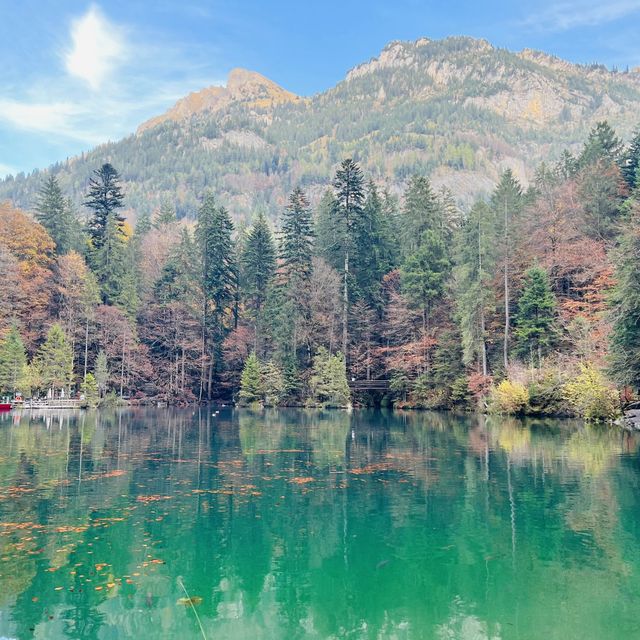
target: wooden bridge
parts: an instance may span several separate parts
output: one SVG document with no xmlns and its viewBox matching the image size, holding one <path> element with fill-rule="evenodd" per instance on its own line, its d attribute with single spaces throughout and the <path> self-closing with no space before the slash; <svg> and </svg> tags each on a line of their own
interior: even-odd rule
<svg viewBox="0 0 640 640">
<path fill-rule="evenodd" d="M 352 391 L 385 391 L 389 389 L 390 384 L 390 380 L 361 380 L 355 380 L 353 379 L 348 382 L 349 386 Z"/>
</svg>

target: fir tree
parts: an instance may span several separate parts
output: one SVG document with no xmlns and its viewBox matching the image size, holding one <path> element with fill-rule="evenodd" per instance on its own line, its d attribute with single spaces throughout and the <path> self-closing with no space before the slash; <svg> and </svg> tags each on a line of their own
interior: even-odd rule
<svg viewBox="0 0 640 640">
<path fill-rule="evenodd" d="M 262 309 L 267 296 L 268 289 L 274 277 L 276 264 L 276 252 L 271 230 L 263 214 L 259 213 L 255 222 L 248 232 L 243 248 L 241 257 L 242 277 L 245 295 L 252 313 L 256 317 Z"/>
<path fill-rule="evenodd" d="M 279 406 L 283 398 L 285 383 L 281 369 L 272 359 L 262 365 L 260 373 L 261 375 L 262 390 L 264 399 L 264 406 L 271 407 Z"/>
<path fill-rule="evenodd" d="M 234 247 L 232 239 L 233 224 L 225 207 L 218 207 L 213 196 L 209 194 L 205 197 L 198 214 L 195 235 L 200 260 L 203 301 L 202 307 L 203 311 L 202 320 L 204 335 L 202 359 L 209 358 L 206 377 L 204 369 L 201 378 L 200 397 L 212 398 L 214 377 L 222 371 L 222 344 L 227 333 L 231 326 L 231 318 L 235 316 L 235 309 L 238 275 Z"/>
<path fill-rule="evenodd" d="M 85 206 L 92 211 L 93 215 L 89 223 L 89 230 L 94 249 L 98 249 L 104 244 L 110 218 L 115 226 L 121 229 L 125 219 L 119 214 L 118 210 L 124 207 L 124 194 L 120 185 L 120 176 L 111 164 L 105 162 L 100 169 L 94 170 L 94 175 L 89 182 L 89 189 L 84 202 Z"/>
<path fill-rule="evenodd" d="M 320 347 L 313 361 L 313 371 L 309 382 L 311 394 L 310 399 L 310 404 L 323 407 L 344 408 L 350 406 L 351 400 L 350 391 L 346 376 L 346 368 L 344 356 L 340 353 L 332 356 L 324 347 Z"/>
<path fill-rule="evenodd" d="M 493 212 L 486 203 L 480 201 L 475 204 L 458 233 L 456 245 L 456 267 L 454 272 L 457 310 L 457 316 L 462 337 L 463 355 L 464 363 L 468 365 L 477 360 L 479 372 L 486 376 L 488 371 L 487 342 L 488 338 L 487 323 L 487 315 L 494 309 L 495 303 L 491 286 L 493 272 L 496 262 L 496 245 L 494 240 L 495 226 L 495 218 Z"/>
<path fill-rule="evenodd" d="M 640 209 L 636 206 L 631 224 L 622 238 L 620 249 L 617 255 L 616 276 L 617 282 L 611 300 L 611 314 L 613 325 L 610 337 L 609 367 L 612 377 L 621 384 L 628 385 L 636 390 L 640 390 L 640 225 Z"/>
<path fill-rule="evenodd" d="M 504 329 L 503 338 L 503 365 L 506 371 L 508 364 L 510 340 L 511 316 L 510 301 L 511 293 L 511 263 L 518 223 L 525 203 L 521 186 L 509 168 L 503 174 L 491 197 L 491 204 L 497 224 L 498 241 L 501 246 L 502 278 L 503 282 Z"/>
<path fill-rule="evenodd" d="M 351 159 L 345 159 L 336 172 L 333 182 L 335 197 L 333 216 L 336 231 L 335 235 L 340 254 L 342 258 L 343 296 L 342 320 L 343 328 L 342 342 L 343 354 L 347 354 L 348 342 L 348 328 L 349 308 L 351 296 L 349 291 L 351 276 L 350 257 L 353 257 L 357 249 L 356 241 L 357 231 L 362 223 L 365 195 L 363 175 L 359 166 Z"/>
<path fill-rule="evenodd" d="M 78 223 L 73 213 L 73 209 L 70 201 L 65 199 L 56 177 L 50 176 L 40 189 L 35 207 L 37 220 L 42 224 L 56 244 L 56 252 L 60 255 L 66 254 L 77 247 Z"/>
<path fill-rule="evenodd" d="M 431 187 L 429 180 L 425 177 L 414 175 L 411 179 L 405 193 L 403 210 L 401 222 L 402 226 L 401 231 L 403 243 L 404 256 L 409 255 L 415 251 L 424 233 L 429 230 L 443 229 L 443 218 L 441 208 L 437 198 Z"/>
<path fill-rule="evenodd" d="M 296 280 L 308 280 L 312 270 L 312 258 L 314 233 L 312 216 L 309 204 L 304 193 L 300 188 L 296 188 L 290 195 L 288 204 L 282 215 L 280 247 L 279 253 L 282 264 L 282 269 L 287 283 Z"/>
<path fill-rule="evenodd" d="M 599 121 L 591 130 L 580 157 L 578 161 L 579 166 L 582 167 L 602 161 L 613 163 L 619 163 L 623 148 L 623 144 L 607 121 Z"/>
<path fill-rule="evenodd" d="M 537 358 L 539 367 L 553 342 L 556 334 L 555 297 L 552 291 L 547 272 L 541 268 L 536 266 L 526 271 L 523 289 L 519 299 L 517 313 L 515 319 L 515 333 L 518 354 L 524 358 Z"/>
<path fill-rule="evenodd" d="M 154 226 L 159 229 L 167 227 L 171 225 L 177 221 L 175 209 L 167 200 L 163 200 L 153 222 Z"/>
<path fill-rule="evenodd" d="M 621 171 L 626 183 L 631 190 L 640 185 L 638 182 L 638 174 L 640 167 L 640 129 L 637 129 L 624 153 L 621 165 Z"/>
<path fill-rule="evenodd" d="M 239 400 L 241 404 L 247 405 L 262 402 L 263 398 L 263 390 L 259 360 L 253 351 L 246 360 L 243 369 L 241 379 L 241 385 L 239 395 Z"/>
<path fill-rule="evenodd" d="M 0 343 L 0 391 L 11 393 L 19 391 L 21 386 L 27 361 L 25 347 L 17 327 L 15 323 L 12 323 L 5 337 Z"/>
</svg>

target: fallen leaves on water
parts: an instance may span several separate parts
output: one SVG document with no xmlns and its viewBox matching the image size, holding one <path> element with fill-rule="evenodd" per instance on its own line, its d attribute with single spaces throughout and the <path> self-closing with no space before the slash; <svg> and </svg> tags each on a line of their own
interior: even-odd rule
<svg viewBox="0 0 640 640">
<path fill-rule="evenodd" d="M 310 483 L 314 481 L 314 478 L 310 477 L 295 477 L 290 480 L 290 482 L 295 484 L 302 485 Z"/>
<path fill-rule="evenodd" d="M 166 500 L 172 499 L 172 496 L 150 495 L 140 495 L 136 497 L 136 501 L 146 504 Z"/>
<path fill-rule="evenodd" d="M 193 596 L 191 597 L 182 597 L 177 600 L 178 605 L 186 606 L 197 605 L 201 604 L 203 599 L 198 596 Z"/>
</svg>

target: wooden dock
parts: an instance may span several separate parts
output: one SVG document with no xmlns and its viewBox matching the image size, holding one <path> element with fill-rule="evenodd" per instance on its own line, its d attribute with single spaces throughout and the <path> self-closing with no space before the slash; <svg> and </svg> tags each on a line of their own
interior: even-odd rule
<svg viewBox="0 0 640 640">
<path fill-rule="evenodd" d="M 23 408 L 24 409 L 35 409 L 39 410 L 48 409 L 78 409 L 81 407 L 80 400 L 74 399 L 45 399 L 41 400 L 26 400 L 22 403 L 14 406 L 15 409 Z"/>
</svg>

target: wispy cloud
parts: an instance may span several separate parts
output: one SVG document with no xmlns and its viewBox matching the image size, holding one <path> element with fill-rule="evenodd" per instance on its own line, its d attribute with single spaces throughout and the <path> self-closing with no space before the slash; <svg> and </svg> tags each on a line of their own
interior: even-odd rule
<svg viewBox="0 0 640 640">
<path fill-rule="evenodd" d="M 51 57 L 59 62 L 58 66 L 47 69 L 46 73 L 16 86 L 15 92 L 0 97 L 0 126 L 8 130 L 38 134 L 48 141 L 71 142 L 70 146 L 78 149 L 78 144 L 87 147 L 122 137 L 133 131 L 143 121 L 162 112 L 187 93 L 212 84 L 221 84 L 212 71 L 215 55 L 204 47 L 194 48 L 187 43 L 171 41 L 136 27 L 115 23 L 108 19 L 97 5 L 91 5 L 86 12 L 69 23 L 67 35 L 61 39 Z M 0 174 L 8 168 L 0 164 Z"/>
<path fill-rule="evenodd" d="M 612 22 L 640 12 L 640 0 L 612 0 L 608 2 L 588 0 L 584 1 L 561 2 L 545 8 L 538 12 L 530 15 L 523 21 L 522 25 L 542 31 L 566 31 L 576 28 L 597 26 Z"/>
<path fill-rule="evenodd" d="M 121 29 L 107 20 L 95 4 L 81 17 L 73 21 L 71 29 L 72 48 L 65 54 L 65 65 L 69 74 L 83 80 L 94 90 L 99 89 L 105 80 L 125 58 L 126 50 L 123 34 Z"/>
</svg>

